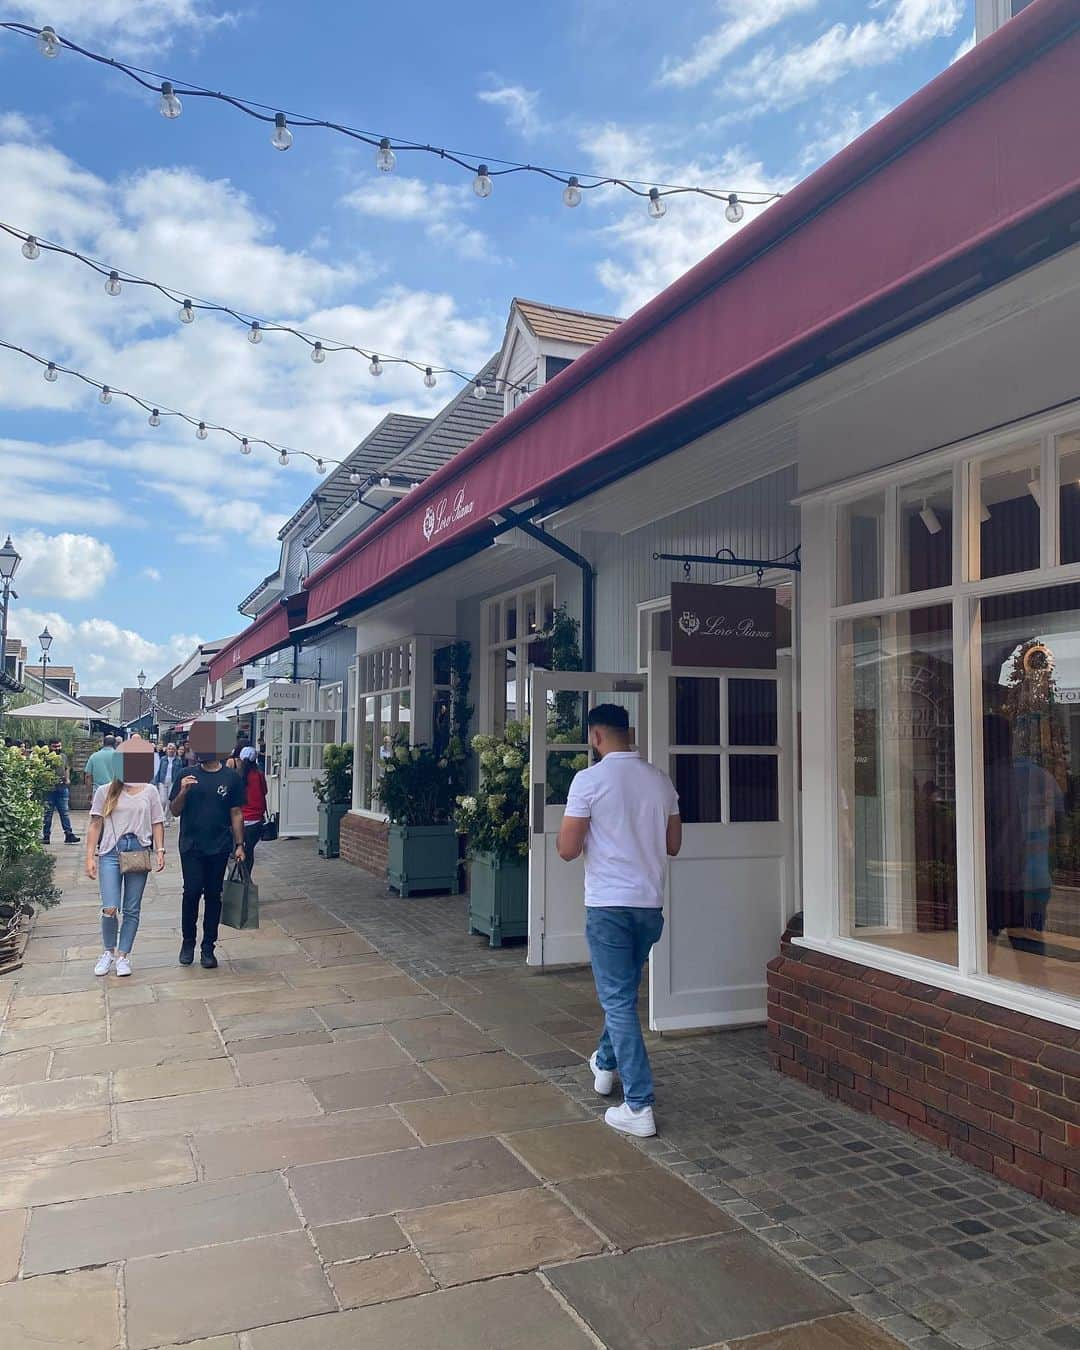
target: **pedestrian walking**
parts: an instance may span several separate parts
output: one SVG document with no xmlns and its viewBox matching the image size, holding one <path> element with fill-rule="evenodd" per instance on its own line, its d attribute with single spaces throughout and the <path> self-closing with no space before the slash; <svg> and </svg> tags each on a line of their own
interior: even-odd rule
<svg viewBox="0 0 1080 1350">
<path fill-rule="evenodd" d="M 106 976 L 112 968 L 119 977 L 132 974 L 131 955 L 139 924 L 142 900 L 151 864 L 161 873 L 165 865 L 164 814 L 160 796 L 151 781 L 152 757 L 150 745 L 132 739 L 123 753 L 120 773 L 107 784 L 96 788 L 91 805 L 91 821 L 87 836 L 85 869 L 88 877 L 98 881 L 101 904 L 102 953 L 94 967 L 94 975 Z M 125 856 L 132 858 L 152 848 L 152 858 L 125 871 L 120 859 Z"/>
<path fill-rule="evenodd" d="M 176 778 L 171 789 L 170 810 L 180 821 L 179 847 L 183 881 L 182 918 L 182 944 L 178 959 L 181 965 L 193 964 L 200 900 L 202 904 L 201 965 L 208 970 L 218 968 L 215 953 L 221 910 L 221 897 L 226 868 L 231 855 L 241 862 L 245 859 L 243 814 L 244 789 L 238 775 L 221 761 L 221 750 L 207 748 L 217 728 L 208 720 L 206 735 L 194 736 L 199 724 L 192 731 L 199 763 Z"/>
<path fill-rule="evenodd" d="M 106 787 L 115 779 L 121 777 L 121 767 L 120 758 L 115 749 L 115 736 L 106 733 L 101 747 L 88 757 L 85 766 L 85 771 L 91 782 L 94 792 L 100 787 Z"/>
<path fill-rule="evenodd" d="M 267 783 L 264 773 L 257 765 L 255 748 L 249 744 L 244 746 L 239 753 L 239 775 L 244 788 L 244 801 L 242 812 L 244 823 L 244 843 L 249 873 L 253 874 L 253 867 L 256 846 L 261 839 L 267 804 Z"/>
<path fill-rule="evenodd" d="M 166 823 L 176 819 L 168 809 L 174 781 L 182 776 L 184 766 L 179 756 L 175 743 L 170 742 L 159 753 L 156 763 L 154 782 L 160 796 L 163 809 L 166 813 Z"/>
<path fill-rule="evenodd" d="M 80 837 L 74 833 L 69 816 L 70 772 L 67 757 L 63 751 L 62 742 L 58 738 L 49 745 L 51 752 L 59 757 L 60 766 L 56 783 L 47 795 L 44 808 L 42 840 L 47 845 L 50 841 L 53 814 L 58 812 L 63 830 L 65 844 L 73 844 L 80 841 Z"/>
<path fill-rule="evenodd" d="M 606 1124 L 622 1132 L 643 1137 L 655 1135 L 653 1078 L 637 1011 L 641 975 L 650 951 L 663 932 L 663 904 L 667 858 L 678 854 L 683 836 L 677 793 L 668 775 L 646 762 L 632 749 L 626 708 L 604 703 L 588 713 L 589 742 L 600 761 L 576 774 L 571 783 L 557 843 L 559 857 L 570 862 L 585 853 L 586 934 L 597 994 L 604 1012 L 604 1025 L 598 1047 L 589 1060 L 597 1093 L 606 1096 L 612 1093 L 616 1071 L 622 1082 L 624 1102 L 605 1111 Z"/>
</svg>

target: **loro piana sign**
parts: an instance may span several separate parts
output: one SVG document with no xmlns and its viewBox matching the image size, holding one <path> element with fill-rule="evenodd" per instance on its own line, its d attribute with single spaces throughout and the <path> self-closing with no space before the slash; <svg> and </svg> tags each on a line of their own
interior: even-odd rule
<svg viewBox="0 0 1080 1350">
<path fill-rule="evenodd" d="M 671 588 L 672 662 L 673 666 L 688 666 L 766 670 L 776 668 L 777 635 L 777 609 L 774 589 L 768 588 L 682 583 L 673 583 Z"/>
</svg>

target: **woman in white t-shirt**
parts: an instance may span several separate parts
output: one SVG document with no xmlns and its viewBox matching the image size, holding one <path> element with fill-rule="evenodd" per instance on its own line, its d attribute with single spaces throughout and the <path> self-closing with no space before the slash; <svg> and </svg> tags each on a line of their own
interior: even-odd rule
<svg viewBox="0 0 1080 1350">
<path fill-rule="evenodd" d="M 118 779 L 95 790 L 91 808 L 91 823 L 87 835 L 86 874 L 98 880 L 101 899 L 101 924 L 104 950 L 94 967 L 95 976 L 107 975 L 115 962 L 115 973 L 120 976 L 131 975 L 131 952 L 139 924 L 142 897 L 148 874 L 144 872 L 120 872 L 120 841 L 133 834 L 143 848 L 154 847 L 157 872 L 163 870 L 165 857 L 163 808 L 156 785 L 148 782 L 122 782 Z"/>
</svg>

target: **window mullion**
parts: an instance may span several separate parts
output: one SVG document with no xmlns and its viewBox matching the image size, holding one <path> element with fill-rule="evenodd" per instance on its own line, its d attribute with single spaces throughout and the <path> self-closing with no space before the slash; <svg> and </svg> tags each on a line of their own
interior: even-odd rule
<svg viewBox="0 0 1080 1350">
<path fill-rule="evenodd" d="M 983 848 L 984 823 L 982 799 L 982 723 L 976 713 L 981 705 L 981 661 L 974 658 L 981 650 L 981 626 L 978 603 L 959 597 L 953 600 L 954 728 L 956 830 L 955 835 L 958 949 L 958 969 L 961 975 L 978 974 L 984 963 L 986 932 L 986 910 L 984 889 Z"/>
</svg>

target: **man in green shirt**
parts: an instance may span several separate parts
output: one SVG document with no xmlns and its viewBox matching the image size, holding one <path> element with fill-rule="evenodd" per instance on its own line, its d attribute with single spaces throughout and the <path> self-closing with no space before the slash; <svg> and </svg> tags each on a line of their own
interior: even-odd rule
<svg viewBox="0 0 1080 1350">
<path fill-rule="evenodd" d="M 115 739 L 113 735 L 104 735 L 102 748 L 94 752 L 86 761 L 85 770 L 91 781 L 93 789 L 107 785 L 120 775 L 120 757 L 114 749 Z"/>
</svg>

